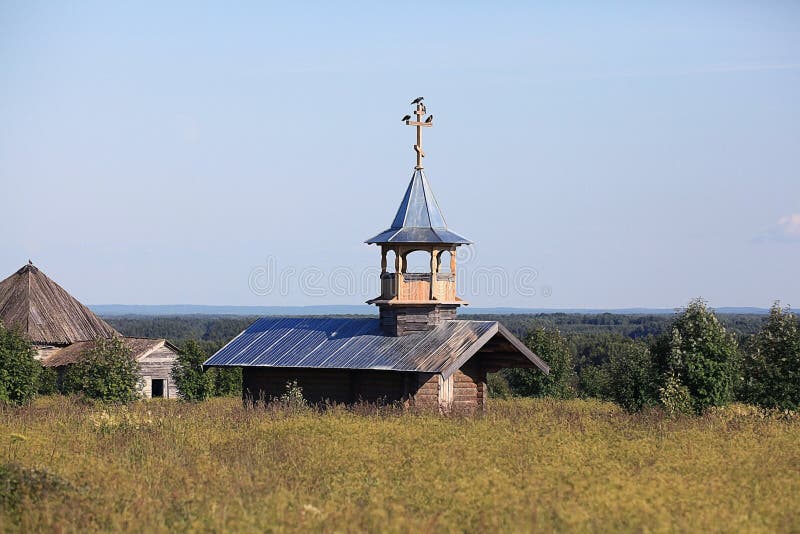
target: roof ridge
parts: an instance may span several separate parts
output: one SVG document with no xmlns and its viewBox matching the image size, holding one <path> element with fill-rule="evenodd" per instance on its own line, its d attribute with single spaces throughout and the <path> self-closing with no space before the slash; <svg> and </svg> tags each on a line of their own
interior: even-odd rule
<svg viewBox="0 0 800 534">
<path fill-rule="evenodd" d="M 31 290 L 31 277 L 32 275 L 30 267 L 30 263 L 23 267 L 24 272 L 27 276 L 27 289 L 25 297 L 27 300 L 27 307 L 25 331 L 26 333 L 30 331 L 30 326 L 32 311 L 31 300 L 30 296 Z"/>
</svg>

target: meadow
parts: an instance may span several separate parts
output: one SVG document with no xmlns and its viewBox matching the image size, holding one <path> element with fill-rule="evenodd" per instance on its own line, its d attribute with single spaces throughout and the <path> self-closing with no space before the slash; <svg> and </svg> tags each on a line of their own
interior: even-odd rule
<svg viewBox="0 0 800 534">
<path fill-rule="evenodd" d="M 196 404 L 168 401 L 137 402 L 127 407 L 106 407 L 59 396 L 40 398 L 27 407 L 0 407 L 0 522 L 4 531 L 249 531 L 254 532 L 457 531 L 797 531 L 800 527 L 800 419 L 790 414 L 767 414 L 738 404 L 697 417 L 671 418 L 658 411 L 630 415 L 610 403 L 587 400 L 524 399 L 492 400 L 488 412 L 480 416 L 444 416 L 367 408 L 311 410 L 245 409 L 237 398 L 219 398 Z"/>
</svg>

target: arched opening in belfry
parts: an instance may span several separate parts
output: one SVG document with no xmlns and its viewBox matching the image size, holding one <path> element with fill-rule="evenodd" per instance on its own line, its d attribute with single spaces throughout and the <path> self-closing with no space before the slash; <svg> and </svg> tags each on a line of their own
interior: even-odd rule
<svg viewBox="0 0 800 534">
<path fill-rule="evenodd" d="M 437 258 L 438 266 L 438 274 L 452 274 L 452 254 L 448 249 L 439 253 Z"/>
<path fill-rule="evenodd" d="M 405 254 L 404 259 L 404 266 L 403 273 L 431 273 L 431 256 L 430 252 L 422 250 L 415 250 Z"/>
<path fill-rule="evenodd" d="M 390 273 L 396 273 L 396 254 L 394 250 L 390 249 L 386 253 L 386 267 L 385 272 Z"/>
</svg>

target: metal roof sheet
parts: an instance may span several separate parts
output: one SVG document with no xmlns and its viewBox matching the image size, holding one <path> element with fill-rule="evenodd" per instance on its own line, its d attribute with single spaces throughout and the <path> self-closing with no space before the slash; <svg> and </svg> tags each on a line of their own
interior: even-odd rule
<svg viewBox="0 0 800 534">
<path fill-rule="evenodd" d="M 495 335 L 510 336 L 507 330 L 493 321 L 449 320 L 429 331 L 397 337 L 384 335 L 378 319 L 364 318 L 263 318 L 258 320 L 207 360 L 204 365 L 210 367 L 242 366 L 273 367 L 288 367 L 429 372 L 453 372 L 452 365 L 456 362 L 475 353 Z M 540 359 L 524 348 L 519 351 L 539 366 Z"/>
<path fill-rule="evenodd" d="M 432 191 L 429 183 L 422 169 L 416 169 L 412 177 L 403 199 L 390 228 L 366 241 L 368 243 L 427 243 L 470 244 L 469 240 L 448 229 L 444 217 Z"/>
</svg>

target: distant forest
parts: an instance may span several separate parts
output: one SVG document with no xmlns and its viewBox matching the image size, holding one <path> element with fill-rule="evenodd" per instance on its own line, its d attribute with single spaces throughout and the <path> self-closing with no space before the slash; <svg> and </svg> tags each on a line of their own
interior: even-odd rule
<svg viewBox="0 0 800 534">
<path fill-rule="evenodd" d="M 483 320 L 500 321 L 520 338 L 537 328 L 559 331 L 574 344 L 584 345 L 593 337 L 614 334 L 634 339 L 645 340 L 662 334 L 670 325 L 674 317 L 666 314 L 611 314 L 542 313 L 538 314 L 471 314 L 462 318 L 472 320 Z M 102 317 L 124 335 L 134 337 L 164 338 L 178 345 L 190 340 L 196 341 L 210 354 L 217 350 L 256 320 L 258 316 L 221 316 L 205 315 L 151 316 L 132 315 L 128 316 L 108 316 Z M 762 314 L 719 314 L 720 320 L 728 330 L 734 332 L 740 340 L 757 332 L 768 318 Z"/>
</svg>

